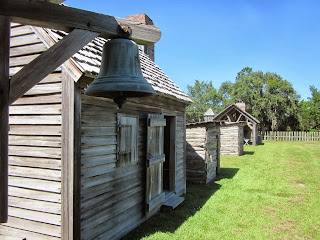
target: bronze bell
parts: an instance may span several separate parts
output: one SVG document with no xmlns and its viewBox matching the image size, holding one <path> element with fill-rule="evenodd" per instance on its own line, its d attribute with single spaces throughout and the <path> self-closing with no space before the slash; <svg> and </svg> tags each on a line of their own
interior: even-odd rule
<svg viewBox="0 0 320 240">
<path fill-rule="evenodd" d="M 138 46 L 130 40 L 126 39 L 112 39 L 104 44 L 100 71 L 96 79 L 90 84 L 85 92 L 86 95 L 108 98 L 111 98 L 121 108 L 122 104 L 129 98 L 134 97 L 145 97 L 156 93 L 150 84 L 144 78 L 141 71 Z"/>
</svg>

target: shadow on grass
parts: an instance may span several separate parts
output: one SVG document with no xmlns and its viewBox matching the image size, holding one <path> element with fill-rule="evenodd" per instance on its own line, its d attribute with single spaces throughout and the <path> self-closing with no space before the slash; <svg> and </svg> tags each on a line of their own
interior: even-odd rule
<svg viewBox="0 0 320 240">
<path fill-rule="evenodd" d="M 157 232 L 169 232 L 174 233 L 188 218 L 192 216 L 198 211 L 202 208 L 209 198 L 213 196 L 215 192 L 219 190 L 221 186 L 215 182 L 212 182 L 206 185 L 191 184 L 187 184 L 187 192 L 184 196 L 185 199 L 183 203 L 171 212 L 161 212 L 145 222 L 139 226 L 134 230 L 124 237 L 122 240 L 134 240 L 139 239 Z M 220 173 L 214 181 L 218 181 L 225 178 L 232 179 L 236 174 L 240 170 L 237 168 L 221 168 Z"/>
<path fill-rule="evenodd" d="M 243 155 L 254 155 L 255 152 L 253 151 L 244 151 Z"/>
</svg>

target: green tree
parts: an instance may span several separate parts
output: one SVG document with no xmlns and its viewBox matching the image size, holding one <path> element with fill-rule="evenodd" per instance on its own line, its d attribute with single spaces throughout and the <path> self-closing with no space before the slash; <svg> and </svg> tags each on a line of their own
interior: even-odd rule
<svg viewBox="0 0 320 240">
<path fill-rule="evenodd" d="M 262 130 L 277 130 L 298 129 L 298 104 L 299 96 L 290 83 L 277 74 L 268 72 L 264 74 L 262 71 L 253 72 L 251 68 L 247 67 L 242 69 L 237 75 L 235 83 L 233 85 L 232 96 L 235 102 L 242 102 L 246 103 L 247 111 L 260 120 L 262 124 L 261 123 Z"/>
<path fill-rule="evenodd" d="M 216 90 L 213 86 L 212 81 L 208 82 L 196 80 L 194 84 L 194 86 L 187 86 L 188 92 L 189 97 L 192 99 L 193 103 L 187 107 L 187 121 L 190 122 L 199 122 L 203 120 L 204 113 L 210 108 L 214 110 L 219 103 L 219 98 Z"/>
<path fill-rule="evenodd" d="M 314 86 L 310 86 L 310 89 L 312 97 L 307 99 L 307 101 L 303 100 L 300 102 L 299 107 L 299 113 L 300 113 L 299 117 L 300 125 L 301 129 L 306 131 L 311 130 L 320 130 L 320 91 L 316 88 Z"/>
</svg>

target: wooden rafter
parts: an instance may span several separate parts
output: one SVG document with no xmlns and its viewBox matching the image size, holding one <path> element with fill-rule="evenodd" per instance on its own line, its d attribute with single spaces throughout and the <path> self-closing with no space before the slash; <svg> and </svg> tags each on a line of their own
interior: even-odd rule
<svg viewBox="0 0 320 240">
<path fill-rule="evenodd" d="M 116 38 L 122 37 L 134 40 L 136 43 L 144 45 L 151 45 L 160 40 L 161 32 L 157 27 L 151 25 L 147 25 L 125 19 L 115 17 L 96 13 L 52 3 L 36 0 L 31 1 L 27 0 L 5 0 L 0 2 L 0 15 L 10 16 L 11 20 L 12 21 L 23 24 L 50 28 L 69 32 L 76 28 L 97 32 L 104 38 Z"/>
</svg>

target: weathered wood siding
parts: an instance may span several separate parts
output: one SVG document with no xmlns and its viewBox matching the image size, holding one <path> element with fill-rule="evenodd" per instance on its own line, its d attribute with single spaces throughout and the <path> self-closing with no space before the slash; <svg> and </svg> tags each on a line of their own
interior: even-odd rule
<svg viewBox="0 0 320 240">
<path fill-rule="evenodd" d="M 220 136 L 219 127 L 199 127 L 187 128 L 186 132 L 187 142 L 187 155 L 186 159 L 187 167 L 187 181 L 195 183 L 208 183 L 215 178 L 217 173 L 217 169 L 220 159 Z"/>
<path fill-rule="evenodd" d="M 147 118 L 149 113 L 160 114 L 173 114 L 177 116 L 177 151 L 176 192 L 180 195 L 185 192 L 184 150 L 184 134 L 182 134 L 184 117 L 184 107 L 177 111 L 172 107 L 178 104 L 170 100 L 170 105 L 166 103 L 167 99 L 162 97 L 158 97 L 154 100 L 150 101 L 148 99 L 128 101 L 119 111 L 111 100 L 99 98 L 90 97 L 83 95 L 82 100 L 81 140 L 82 144 L 81 157 L 81 234 L 81 239 L 119 239 L 141 223 L 146 220 L 145 210 L 146 202 L 146 172 Z M 139 116 L 138 143 L 138 161 L 124 166 L 116 166 L 117 159 L 116 155 L 117 143 L 117 113 Z M 169 107 L 169 109 L 164 109 L 159 107 Z"/>
<path fill-rule="evenodd" d="M 44 79 L 30 90 L 26 94 L 11 105 L 9 109 L 9 121 L 10 125 L 9 138 L 9 218 L 8 223 L 0 225 L 0 235 L 16 237 L 20 239 L 56 239 L 61 237 L 61 116 L 61 73 L 59 70 Z M 14 74 L 47 48 L 28 26 L 23 26 L 16 24 L 12 24 L 10 58 L 10 76 Z"/>
<path fill-rule="evenodd" d="M 237 125 L 232 125 L 228 126 L 225 126 L 221 127 L 220 131 L 221 135 L 221 146 L 220 151 L 221 149 L 221 155 L 224 155 L 239 156 L 243 154 L 244 136 L 243 130 L 243 126 Z"/>
</svg>

